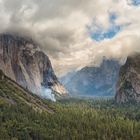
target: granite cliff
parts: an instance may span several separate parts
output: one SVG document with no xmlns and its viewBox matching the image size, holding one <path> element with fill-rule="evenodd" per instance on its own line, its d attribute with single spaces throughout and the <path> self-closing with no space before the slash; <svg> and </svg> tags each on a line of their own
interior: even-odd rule
<svg viewBox="0 0 140 140">
<path fill-rule="evenodd" d="M 44 89 L 48 88 L 52 90 L 54 94 L 55 93 L 60 96 L 62 95 L 66 95 L 67 93 L 65 89 L 61 83 L 58 80 L 55 74 L 51 65 L 51 63 L 48 57 L 44 52 L 40 50 L 40 45 L 34 41 L 30 38 L 17 35 L 8 33 L 5 34 L 0 34 L 0 68 L 5 74 L 7 76 L 25 88 L 34 93 L 39 94 L 44 91 Z"/>
<path fill-rule="evenodd" d="M 117 84 L 117 90 L 115 98 L 117 102 L 129 102 L 131 101 L 136 102 L 140 102 L 140 54 L 138 54 L 128 57 L 126 62 L 124 66 L 122 66 L 120 70 L 119 77 Z"/>
</svg>

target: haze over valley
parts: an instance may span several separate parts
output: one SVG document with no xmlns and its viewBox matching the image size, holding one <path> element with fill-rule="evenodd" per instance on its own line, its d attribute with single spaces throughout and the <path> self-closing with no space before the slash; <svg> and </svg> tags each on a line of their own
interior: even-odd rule
<svg viewBox="0 0 140 140">
<path fill-rule="evenodd" d="M 140 140 L 140 47 L 140 0 L 97 0 L 99 1 L 91 0 L 39 0 L 0 0 L 0 140 Z"/>
</svg>

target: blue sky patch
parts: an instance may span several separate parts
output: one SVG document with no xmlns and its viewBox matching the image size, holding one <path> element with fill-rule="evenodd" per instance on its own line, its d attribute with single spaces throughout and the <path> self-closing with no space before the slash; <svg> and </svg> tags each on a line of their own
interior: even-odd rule
<svg viewBox="0 0 140 140">
<path fill-rule="evenodd" d="M 129 4 L 132 5 L 136 6 L 140 5 L 140 0 L 128 0 Z"/>
<path fill-rule="evenodd" d="M 108 38 L 113 38 L 122 28 L 122 26 L 120 25 L 116 25 L 115 21 L 117 18 L 117 14 L 115 13 L 109 13 L 109 18 L 110 26 L 107 30 L 103 30 L 101 26 L 100 24 L 99 26 L 98 22 L 97 24 L 95 19 L 95 24 L 93 20 L 93 25 L 92 25 L 89 27 L 88 28 L 91 38 L 97 41 L 101 41 Z M 95 30 L 93 32 L 92 27 L 93 26 L 95 26 Z"/>
<path fill-rule="evenodd" d="M 121 29 L 121 27 L 119 26 L 111 26 L 108 30 L 104 31 L 100 29 L 99 29 L 95 32 L 93 32 L 90 34 L 92 39 L 96 39 L 94 40 L 99 41 L 109 38 L 113 38 Z"/>
<path fill-rule="evenodd" d="M 117 14 L 114 12 L 109 14 L 109 19 L 111 23 L 115 23 L 114 22 L 117 18 Z"/>
</svg>

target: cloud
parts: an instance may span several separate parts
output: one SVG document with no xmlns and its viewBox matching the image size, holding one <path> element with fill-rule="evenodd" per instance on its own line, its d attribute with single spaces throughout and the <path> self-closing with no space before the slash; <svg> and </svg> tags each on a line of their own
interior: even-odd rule
<svg viewBox="0 0 140 140">
<path fill-rule="evenodd" d="M 140 4 L 140 0 L 128 0 L 128 4 L 136 6 Z"/>
<path fill-rule="evenodd" d="M 108 13 L 109 16 L 108 17 L 109 23 L 110 21 L 110 25 L 107 29 L 103 30 L 105 29 L 102 29 L 102 25 L 98 24 L 97 18 L 93 20 L 92 24 L 89 26 L 88 27 L 89 33 L 91 37 L 92 38 L 96 40 L 96 41 L 100 41 L 105 39 L 108 38 L 112 38 L 120 31 L 121 31 L 124 25 L 116 25 L 115 21 L 117 18 L 117 17 L 116 13 Z"/>
<path fill-rule="evenodd" d="M 120 60 L 140 50 L 139 42 L 140 38 L 140 19 L 138 18 L 140 13 L 140 8 L 138 4 L 134 6 L 133 0 L 110 0 L 106 1 L 102 0 L 89 0 L 85 2 L 85 0 L 39 0 L 0 0 L 0 21 L 1 19 L 0 28 L 1 26 L 0 32 L 8 31 L 9 32 L 16 32 L 30 36 L 34 38 L 40 43 L 42 48 L 49 56 L 52 62 L 53 66 L 55 70 L 58 75 L 71 70 L 75 69 L 79 69 L 87 65 L 99 65 L 102 60 L 103 56 Z M 95 30 L 99 31 L 99 40 L 95 39 L 96 38 L 92 36 Z"/>
</svg>

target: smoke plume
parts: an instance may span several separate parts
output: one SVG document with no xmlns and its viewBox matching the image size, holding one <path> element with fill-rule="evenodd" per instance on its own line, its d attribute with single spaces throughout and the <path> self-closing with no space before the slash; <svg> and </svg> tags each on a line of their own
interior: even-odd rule
<svg viewBox="0 0 140 140">
<path fill-rule="evenodd" d="M 41 97 L 48 99 L 49 99 L 54 102 L 56 102 L 55 95 L 53 94 L 51 89 L 46 88 L 42 87 L 40 90 L 40 92 L 39 92 Z"/>
</svg>

